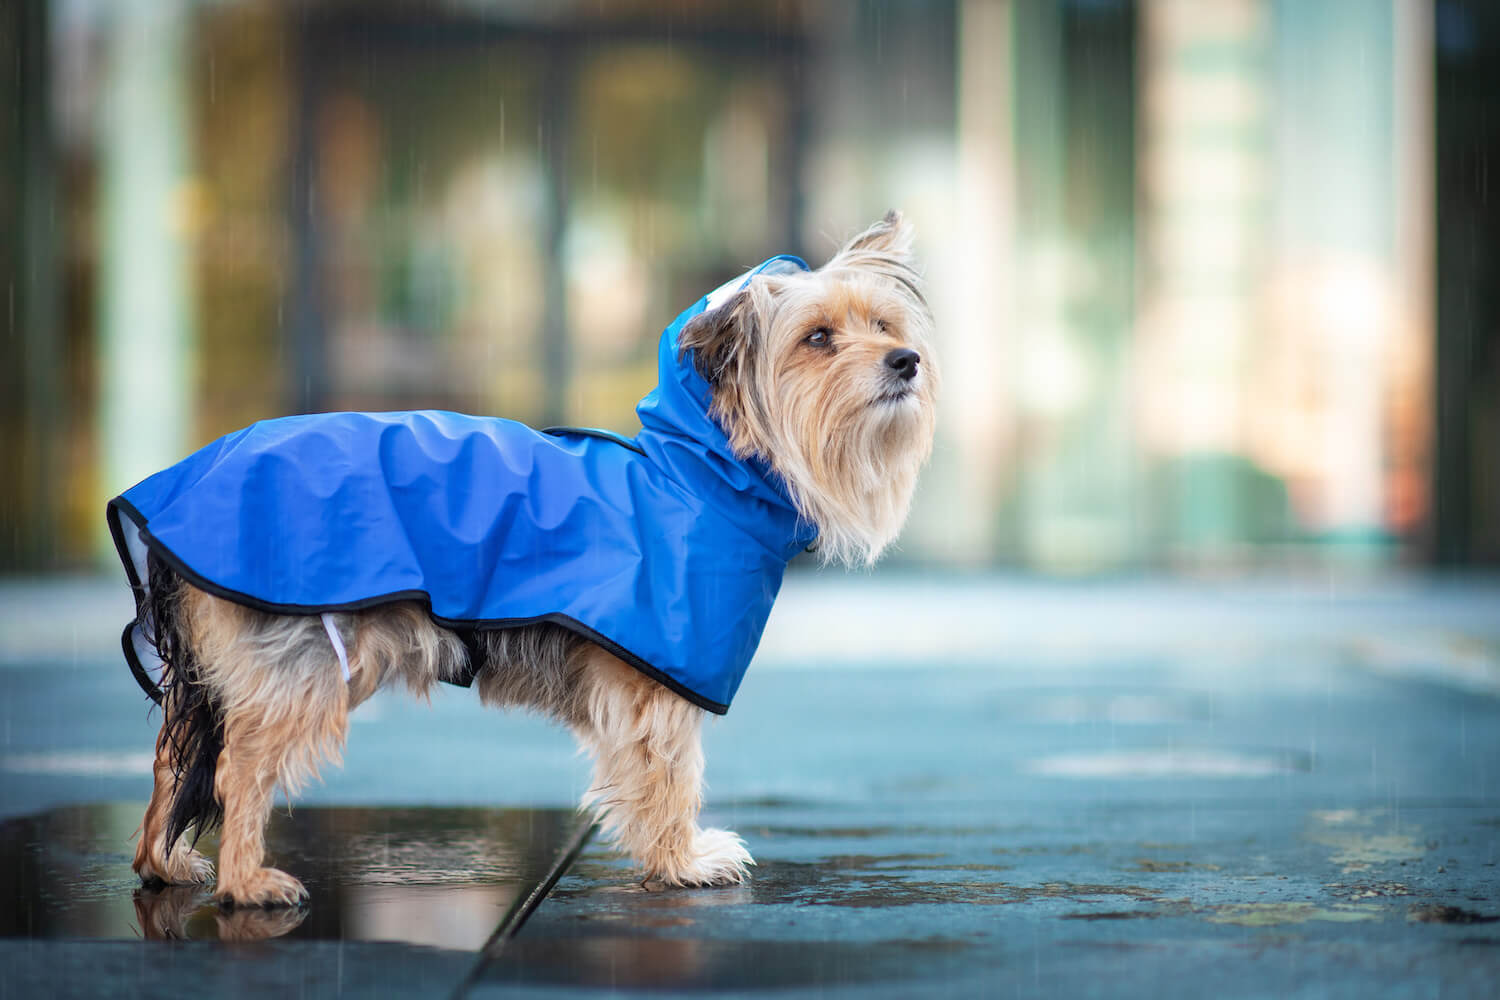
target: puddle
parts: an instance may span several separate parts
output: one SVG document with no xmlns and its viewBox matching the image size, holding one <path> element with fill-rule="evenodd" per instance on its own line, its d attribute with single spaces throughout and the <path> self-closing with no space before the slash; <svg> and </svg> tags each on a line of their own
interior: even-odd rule
<svg viewBox="0 0 1500 1000">
<path fill-rule="evenodd" d="M 1368 904 L 1340 903 L 1325 907 L 1305 902 L 1231 904 L 1211 908 L 1203 918 L 1211 923 L 1230 924 L 1253 927 L 1263 927 L 1305 923 L 1314 921 L 1344 923 L 1382 920 L 1386 913 L 1384 908 Z"/>
<path fill-rule="evenodd" d="M 1422 831 L 1409 825 L 1404 828 L 1406 832 L 1375 832 L 1371 830 L 1377 820 L 1384 820 L 1384 811 L 1333 810 L 1313 812 L 1310 817 L 1315 827 L 1306 834 L 1307 839 L 1331 849 L 1330 861 L 1347 873 L 1366 871 L 1373 867 L 1420 860 L 1427 849 L 1418 839 Z"/>
<path fill-rule="evenodd" d="M 1101 883 L 1048 882 L 1037 884 L 1019 884 L 997 880 L 996 875 L 1011 870 L 1011 865 L 972 863 L 949 859 L 950 855 L 894 853 L 887 855 L 833 855 L 814 862 L 793 861 L 762 858 L 750 881 L 742 885 L 704 890 L 676 890 L 654 891 L 635 882 L 622 882 L 622 871 L 606 862 L 603 855 L 589 854 L 570 869 L 569 877 L 549 898 L 555 900 L 590 900 L 617 915 L 704 907 L 752 905 L 828 906 L 861 909 L 895 908 L 926 904 L 1002 905 L 1047 900 L 1090 902 L 1109 897 L 1123 897 L 1144 902 L 1161 902 L 1162 891 L 1144 886 Z M 608 919 L 600 910 L 593 910 L 589 919 Z M 910 873 L 930 873 L 936 878 L 912 878 Z"/>
<path fill-rule="evenodd" d="M 1083 779 L 1102 778 L 1259 778 L 1313 770 L 1313 760 L 1309 753 L 1288 750 L 1240 751 L 1204 748 L 1165 748 L 1058 754 L 1029 761 L 1025 768 L 1027 773 L 1047 777 Z"/>
<path fill-rule="evenodd" d="M 1033 832 L 1035 828 L 1028 824 L 999 825 L 941 826 L 922 824 L 861 826 L 857 827 L 823 827 L 768 824 L 754 828 L 758 836 L 766 838 L 781 837 L 818 840 L 829 839 L 850 839 L 925 838 L 944 837 L 948 838 L 992 836 L 1006 834 Z"/>
<path fill-rule="evenodd" d="M 1128 869 L 1132 871 L 1154 873 L 1183 873 L 1196 871 L 1209 872 L 1216 872 L 1222 870 L 1220 865 L 1182 861 L 1168 861 L 1142 858 L 1137 860 L 1135 864 Z"/>
<path fill-rule="evenodd" d="M 1146 904 L 1137 909 L 1106 911 L 1082 911 L 1060 914 L 1058 919 L 1081 921 L 1111 921 L 1149 919 L 1188 916 L 1196 911 L 1188 899 L 1164 899 L 1142 900 Z"/>
<path fill-rule="evenodd" d="M 1342 865 L 1345 872 L 1364 870 L 1372 866 L 1420 859 L 1424 850 L 1413 837 L 1399 834 L 1381 835 L 1352 835 L 1344 837 L 1330 836 L 1315 838 L 1319 842 L 1336 849 L 1330 859 L 1333 863 Z"/>
<path fill-rule="evenodd" d="M 459 950 L 479 950 L 514 903 L 542 879 L 579 820 L 572 810 L 304 808 L 274 814 L 266 835 L 270 862 L 302 879 L 312 898 L 303 909 L 222 909 L 210 901 L 211 886 L 143 887 L 130 867 L 142 805 L 106 804 L 63 808 L 0 824 L 0 898 L 17 901 L 0 912 L 0 938 L 252 940 L 280 937 L 299 939 L 393 941 Z M 217 853 L 217 840 L 206 836 L 201 846 L 211 857 Z"/>
<path fill-rule="evenodd" d="M 1412 906 L 1407 912 L 1407 921 L 1412 922 L 1456 924 L 1468 924 L 1491 923 L 1500 921 L 1500 916 L 1483 914 L 1453 906 L 1435 905 Z"/>
<path fill-rule="evenodd" d="M 1103 854 L 1106 850 L 1106 845 L 1099 843 L 1074 843 L 1070 844 L 1046 845 L 1025 845 L 1014 847 L 993 847 L 990 852 L 997 855 L 1037 856 L 1042 855 L 1074 856 Z"/>
<path fill-rule="evenodd" d="M 1413 895 L 1410 887 L 1404 883 L 1390 882 L 1373 882 L 1369 883 L 1329 883 L 1324 886 L 1332 896 L 1344 899 L 1353 900 Z"/>
</svg>

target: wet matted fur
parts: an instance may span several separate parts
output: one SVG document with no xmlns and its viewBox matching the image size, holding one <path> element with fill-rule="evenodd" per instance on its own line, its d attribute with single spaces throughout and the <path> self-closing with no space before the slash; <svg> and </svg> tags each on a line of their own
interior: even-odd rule
<svg viewBox="0 0 1500 1000">
<path fill-rule="evenodd" d="M 407 601 L 331 616 L 348 656 L 348 682 L 320 617 L 269 614 L 211 596 L 153 561 L 143 627 L 163 658 L 167 686 L 152 800 L 145 815 L 134 865 L 144 880 L 186 883 L 212 880 L 213 868 L 186 836 L 222 823 L 216 897 L 239 904 L 290 906 L 307 895 L 296 878 L 264 865 L 263 830 L 278 786 L 291 796 L 326 762 L 340 760 L 350 711 L 383 687 L 399 684 L 422 697 L 435 682 L 471 677 L 484 704 L 537 710 L 568 726 L 596 763 L 593 780 L 581 803 L 650 878 L 678 887 L 739 882 L 753 861 L 737 834 L 698 826 L 702 797 L 701 709 L 566 627 L 540 624 L 460 635 L 435 623 L 424 605 Z M 894 212 L 851 241 L 818 272 L 763 275 L 684 326 L 678 337 L 712 387 L 712 411 L 739 457 L 760 457 L 784 480 L 801 516 L 818 530 L 818 551 L 825 561 L 867 566 L 894 540 L 906 517 L 918 471 L 931 451 L 938 379 L 929 344 L 932 321 L 911 258 L 911 230 Z"/>
</svg>

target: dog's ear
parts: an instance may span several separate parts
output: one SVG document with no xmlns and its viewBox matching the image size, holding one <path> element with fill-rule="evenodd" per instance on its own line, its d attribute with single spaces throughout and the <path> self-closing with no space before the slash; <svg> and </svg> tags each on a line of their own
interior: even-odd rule
<svg viewBox="0 0 1500 1000">
<path fill-rule="evenodd" d="M 903 264 L 909 264 L 912 258 L 913 230 L 898 211 L 891 209 L 883 218 L 855 237 L 840 251 L 840 255 L 855 253 L 872 253 L 892 258 Z"/>
<path fill-rule="evenodd" d="M 898 211 L 892 209 L 879 221 L 855 237 L 828 262 L 825 269 L 835 271 L 850 270 L 881 275 L 891 280 L 910 297 L 915 305 L 925 310 L 927 305 L 913 254 L 913 228 Z"/>
<path fill-rule="evenodd" d="M 760 275 L 718 307 L 698 315 L 684 325 L 678 336 L 679 358 L 691 349 L 696 370 L 711 384 L 712 401 L 710 411 L 722 426 L 735 453 L 742 457 L 753 454 L 765 456 L 767 437 L 755 403 L 753 362 L 762 334 L 763 317 L 769 317 L 769 298 L 779 286 L 774 278 Z"/>
<path fill-rule="evenodd" d="M 679 357 L 689 350 L 693 351 L 695 367 L 708 382 L 717 387 L 739 382 L 746 370 L 756 331 L 756 324 L 750 288 L 736 293 L 722 304 L 691 319 L 681 330 L 678 337 Z"/>
</svg>

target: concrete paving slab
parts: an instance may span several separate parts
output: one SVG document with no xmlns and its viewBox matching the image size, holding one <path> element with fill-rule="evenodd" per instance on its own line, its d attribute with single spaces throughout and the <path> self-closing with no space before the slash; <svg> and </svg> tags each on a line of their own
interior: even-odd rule
<svg viewBox="0 0 1500 1000">
<path fill-rule="evenodd" d="M 21 839 L 68 842 L 92 822 L 117 846 L 45 860 L 38 898 L 67 937 L 0 939 L 0 995 L 201 995 L 202 991 L 431 996 L 467 982 L 473 995 L 646 995 L 668 990 L 722 994 L 1106 996 L 1487 996 L 1500 973 L 1500 591 L 1491 583 L 1320 588 L 1314 586 L 1030 585 L 1012 580 L 853 582 L 795 578 L 731 715 L 707 726 L 709 822 L 741 831 L 760 863 L 747 887 L 653 893 L 601 845 L 592 846 L 514 938 L 487 961 L 451 945 L 356 940 L 361 919 L 345 908 L 384 864 L 354 830 L 425 823 L 420 806 L 571 806 L 587 778 L 567 736 L 542 722 L 483 710 L 469 691 L 443 689 L 429 706 L 383 697 L 355 715 L 345 769 L 331 772 L 273 832 L 314 892 L 313 906 L 284 937 L 254 942 L 85 939 L 68 927 L 140 927 L 126 841 L 141 808 L 61 810 Z M 144 799 L 155 723 L 118 659 L 84 625 L 60 632 L 17 612 L 0 620 L 0 816 L 33 816 L 63 804 Z M 503 854 L 499 835 L 463 821 L 456 842 L 409 837 L 408 862 L 428 870 L 484 871 L 464 842 Z M 219 934 L 219 914 L 195 907 L 183 922 L 189 936 Z M 344 832 L 318 806 L 371 806 Z M 92 587 L 75 581 L 64 589 L 89 607 Z M 38 615 L 59 605 L 45 594 L 26 597 Z M 335 852 L 295 844 L 342 843 Z"/>
<path fill-rule="evenodd" d="M 200 1000 L 204 997 L 444 997 L 475 962 L 472 953 L 392 943 L 270 940 L 221 946 L 186 943 L 143 943 L 122 941 L 0 940 L 0 999 L 32 1000 L 36 998 Z"/>
<path fill-rule="evenodd" d="M 711 821 L 739 829 L 760 861 L 751 884 L 734 890 L 653 893 L 632 884 L 618 863 L 595 851 L 574 868 L 507 951 L 488 967 L 477 994 L 521 988 L 644 995 L 667 988 L 733 994 L 774 988 L 788 995 L 1225 996 L 1491 996 L 1500 968 L 1500 700 L 1403 672 L 1388 674 L 1278 635 L 1271 624 L 1254 656 L 1239 648 L 1122 659 L 1103 652 L 1091 661 L 1032 670 L 1005 661 L 974 669 L 813 668 L 762 675 L 742 695 L 733 718 L 710 729 Z"/>
<path fill-rule="evenodd" d="M 754 879 L 744 887 L 693 892 L 659 891 L 628 883 L 617 861 L 601 851 L 586 853 L 506 952 L 487 968 L 476 997 L 532 988 L 647 996 L 666 990 L 709 990 L 730 995 L 774 988 L 788 996 L 1392 996 L 1489 996 L 1500 970 L 1500 882 L 1494 860 L 1500 812 L 1492 807 L 1421 807 L 1395 816 L 1383 810 L 1299 810 L 1269 805 L 1076 804 L 1062 809 L 1003 810 L 977 805 L 907 809 L 770 802 L 737 807 L 737 822 L 760 853 Z"/>
</svg>

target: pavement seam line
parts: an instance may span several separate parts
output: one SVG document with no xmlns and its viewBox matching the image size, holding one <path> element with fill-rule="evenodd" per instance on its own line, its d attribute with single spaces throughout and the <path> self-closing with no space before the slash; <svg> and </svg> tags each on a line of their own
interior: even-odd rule
<svg viewBox="0 0 1500 1000">
<path fill-rule="evenodd" d="M 597 824 L 590 821 L 581 823 L 542 881 L 536 884 L 530 892 L 513 903 L 480 951 L 477 961 L 451 994 L 452 1000 L 461 1000 L 478 980 L 483 971 L 504 949 L 576 861 L 591 838 L 597 831 Z"/>
</svg>

